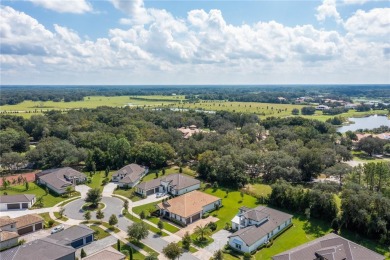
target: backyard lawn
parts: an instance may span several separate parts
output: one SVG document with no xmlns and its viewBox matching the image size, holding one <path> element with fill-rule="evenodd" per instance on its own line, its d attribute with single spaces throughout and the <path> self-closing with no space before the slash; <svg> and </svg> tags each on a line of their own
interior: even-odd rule
<svg viewBox="0 0 390 260">
<path fill-rule="evenodd" d="M 44 188 L 42 188 L 34 183 L 29 183 L 29 190 L 25 190 L 25 185 L 21 185 L 11 186 L 11 188 L 19 189 L 18 190 L 10 189 L 0 191 L 3 192 L 7 192 L 8 195 L 25 194 L 34 194 L 37 198 L 42 196 L 43 198 L 43 207 L 51 207 L 64 200 L 69 199 L 69 197 L 65 197 L 59 196 L 55 194 L 50 193 L 50 191 L 47 195 L 46 192 Z M 72 197 L 80 196 L 80 192 L 72 192 Z"/>
</svg>

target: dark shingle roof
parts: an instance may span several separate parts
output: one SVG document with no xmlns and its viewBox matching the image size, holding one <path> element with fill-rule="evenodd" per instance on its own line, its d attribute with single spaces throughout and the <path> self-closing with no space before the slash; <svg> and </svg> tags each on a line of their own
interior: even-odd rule
<svg viewBox="0 0 390 260">
<path fill-rule="evenodd" d="M 84 225 L 78 225 L 76 226 L 72 226 L 64 230 L 57 233 L 51 235 L 46 238 L 48 241 L 52 241 L 58 244 L 65 245 L 67 245 L 71 243 L 71 242 L 83 237 L 90 235 L 94 233 L 94 231 L 88 227 Z"/>
<path fill-rule="evenodd" d="M 262 224 L 258 226 L 253 225 L 244 228 L 237 231 L 228 237 L 233 237 L 238 236 L 249 246 L 253 245 L 257 241 L 265 236 L 276 228 L 283 223 L 292 218 L 292 215 L 270 208 L 262 206 L 259 206 L 255 208 L 247 211 L 243 214 L 247 214 L 250 211 L 258 211 L 258 213 L 252 215 L 261 216 L 268 216 L 268 220 Z"/>
<path fill-rule="evenodd" d="M 42 239 L 38 239 L 33 241 L 11 249 L 4 251 L 0 253 L 0 259 L 3 260 L 49 260 L 58 259 L 72 254 L 74 255 L 76 250 L 70 247 L 56 244 Z"/>
<path fill-rule="evenodd" d="M 137 185 L 136 187 L 137 187 L 144 190 L 149 190 L 156 187 L 160 186 L 161 182 L 161 178 L 157 178 L 159 179 L 155 179 L 145 182 L 143 182 Z"/>
<path fill-rule="evenodd" d="M 355 243 L 333 233 L 331 233 L 324 236 L 279 254 L 272 257 L 273 260 L 299 260 L 314 259 L 318 256 L 321 256 L 327 259 L 338 260 L 383 260 L 385 256 L 375 253 L 375 252 Z"/>
<path fill-rule="evenodd" d="M 45 170 L 37 174 L 38 178 L 44 181 L 57 189 L 62 189 L 68 186 L 72 185 L 72 183 L 66 180 L 64 176 L 68 178 L 78 177 L 79 178 L 86 178 L 86 175 L 69 167 L 66 167 L 62 168 Z"/>
<path fill-rule="evenodd" d="M 175 190 L 179 190 L 188 187 L 198 184 L 200 184 L 200 181 L 198 180 L 183 174 L 177 173 L 179 174 L 174 174 L 161 178 L 161 182 L 162 181 L 170 182 L 170 184 Z"/>
<path fill-rule="evenodd" d="M 35 197 L 35 195 L 31 194 L 20 194 L 16 195 L 4 195 L 0 196 L 0 203 L 24 203 L 22 202 L 27 203 L 34 199 Z"/>
<path fill-rule="evenodd" d="M 130 164 L 125 166 L 112 175 L 115 177 L 122 174 L 127 175 L 119 182 L 127 183 L 132 182 L 132 183 L 137 181 L 143 174 L 146 170 L 146 168 L 141 166 L 137 164 Z"/>
</svg>

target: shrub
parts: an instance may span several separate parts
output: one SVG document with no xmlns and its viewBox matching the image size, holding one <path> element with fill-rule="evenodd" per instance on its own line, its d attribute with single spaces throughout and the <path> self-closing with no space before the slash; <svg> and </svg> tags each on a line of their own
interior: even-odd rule
<svg viewBox="0 0 390 260">
<path fill-rule="evenodd" d="M 210 222 L 206 225 L 213 231 L 215 231 L 217 228 L 217 224 L 214 222 Z"/>
<path fill-rule="evenodd" d="M 244 255 L 243 259 L 246 260 L 251 260 L 252 259 L 252 255 L 251 254 L 247 252 L 248 253 L 244 253 Z"/>
<path fill-rule="evenodd" d="M 207 212 L 202 215 L 202 219 L 204 219 L 208 217 L 209 217 L 210 214 Z"/>
<path fill-rule="evenodd" d="M 126 256 L 127 258 L 129 255 L 129 251 L 127 250 L 121 250 L 120 252 Z"/>
<path fill-rule="evenodd" d="M 48 227 L 52 227 L 54 225 L 54 221 L 51 219 L 50 219 L 47 224 L 48 224 Z"/>
<path fill-rule="evenodd" d="M 18 245 L 22 245 L 27 241 L 24 239 L 22 239 L 18 241 Z"/>
</svg>

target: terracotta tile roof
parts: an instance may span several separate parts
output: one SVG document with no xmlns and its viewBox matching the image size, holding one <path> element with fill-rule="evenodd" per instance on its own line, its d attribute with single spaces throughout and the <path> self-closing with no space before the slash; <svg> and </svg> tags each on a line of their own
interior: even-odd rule
<svg viewBox="0 0 390 260">
<path fill-rule="evenodd" d="M 38 223 L 43 222 L 44 220 L 42 217 L 36 214 L 27 214 L 29 215 L 25 215 L 15 218 L 16 224 L 17 229 L 19 229 L 28 226 Z"/>
<path fill-rule="evenodd" d="M 100 251 L 90 255 L 84 258 L 86 260 L 100 260 L 104 259 L 115 260 L 124 260 L 126 256 L 120 252 L 111 247 L 108 247 Z"/>
<path fill-rule="evenodd" d="M 16 220 L 12 219 L 8 216 L 3 216 L 5 217 L 0 217 L 0 227 L 6 226 L 12 224 L 12 223 L 16 223 Z"/>
<path fill-rule="evenodd" d="M 160 203 L 157 205 L 160 209 L 164 209 L 170 212 L 185 218 L 189 217 L 203 210 L 203 207 L 212 203 L 216 202 L 220 200 L 220 198 L 210 195 L 196 190 L 185 194 L 171 199 L 164 203 Z"/>
<path fill-rule="evenodd" d="M 4 195 L 0 196 L 0 203 L 24 203 L 22 202 L 27 203 L 34 199 L 35 197 L 35 195 L 31 194 L 20 194 L 16 195 Z"/>
<path fill-rule="evenodd" d="M 384 256 L 376 253 L 364 247 L 346 239 L 333 233 L 331 233 L 324 236 L 279 254 L 272 257 L 273 260 L 293 260 L 312 259 L 316 259 L 319 255 L 326 259 L 339 260 L 383 260 Z"/>
<path fill-rule="evenodd" d="M 6 241 L 14 238 L 19 237 L 19 234 L 15 232 L 5 231 L 0 231 L 0 242 Z"/>
</svg>

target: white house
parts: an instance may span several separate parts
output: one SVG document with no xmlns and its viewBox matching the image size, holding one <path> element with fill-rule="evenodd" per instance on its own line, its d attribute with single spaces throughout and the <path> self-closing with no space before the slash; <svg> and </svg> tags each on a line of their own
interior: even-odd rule
<svg viewBox="0 0 390 260">
<path fill-rule="evenodd" d="M 143 166 L 136 164 L 133 163 L 125 166 L 112 175 L 112 181 L 117 182 L 119 187 L 124 187 L 131 188 L 138 184 L 141 179 L 148 173 L 148 167 Z"/>
<path fill-rule="evenodd" d="M 253 209 L 245 207 L 241 207 L 238 214 L 232 219 L 232 229 L 238 230 L 236 232 L 229 236 L 229 245 L 236 250 L 249 253 L 256 250 L 260 246 L 268 242 L 272 238 L 292 223 L 292 215 L 270 208 L 262 206 L 259 206 Z"/>
<path fill-rule="evenodd" d="M 316 105 L 316 110 L 326 110 L 330 109 L 330 107 L 325 105 L 318 105 L 317 107 Z"/>
<path fill-rule="evenodd" d="M 146 182 L 141 183 L 136 186 L 136 192 L 144 196 L 147 196 L 159 192 L 165 193 L 169 193 L 176 196 L 184 194 L 200 188 L 200 181 L 186 175 L 178 173 L 180 174 L 173 174 Z"/>
<path fill-rule="evenodd" d="M 0 211 L 4 211 L 14 209 L 26 209 L 31 208 L 36 201 L 36 199 L 35 195 L 31 194 L 20 194 L 16 195 L 4 195 L 0 196 Z"/>
</svg>

